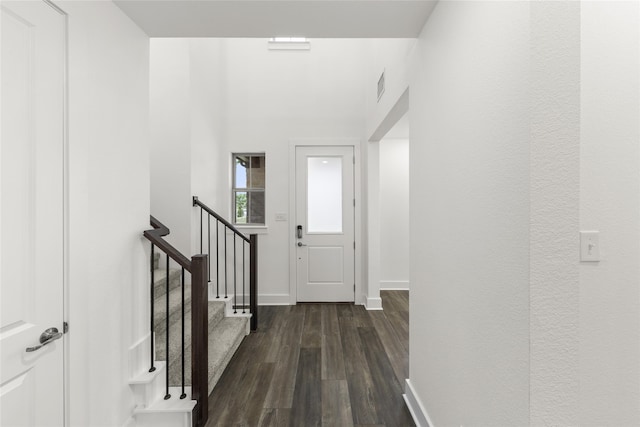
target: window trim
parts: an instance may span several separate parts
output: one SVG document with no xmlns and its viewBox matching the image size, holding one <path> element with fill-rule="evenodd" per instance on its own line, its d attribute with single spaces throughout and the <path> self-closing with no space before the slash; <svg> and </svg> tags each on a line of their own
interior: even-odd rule
<svg viewBox="0 0 640 427">
<path fill-rule="evenodd" d="M 267 223 L 266 222 L 266 188 L 267 184 L 266 173 L 266 152 L 231 152 L 231 162 L 232 172 L 231 176 L 232 180 L 231 191 L 231 217 L 233 225 L 244 228 L 257 228 L 266 227 Z M 238 156 L 257 157 L 263 157 L 265 166 L 264 188 L 244 187 L 236 187 L 236 160 Z M 263 215 L 264 221 L 263 223 L 238 223 L 236 215 L 236 193 L 248 193 L 252 192 L 256 193 L 260 192 L 264 194 L 264 203 L 265 203 Z M 246 209 L 248 215 L 249 209 L 248 205 Z M 247 197 L 247 205 L 249 202 L 249 197 Z M 247 180 L 249 179 L 249 175 L 247 175 Z"/>
</svg>

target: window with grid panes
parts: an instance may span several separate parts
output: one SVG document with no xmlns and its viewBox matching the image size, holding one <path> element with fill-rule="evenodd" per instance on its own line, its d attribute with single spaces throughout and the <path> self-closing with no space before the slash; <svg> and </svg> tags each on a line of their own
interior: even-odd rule
<svg viewBox="0 0 640 427">
<path fill-rule="evenodd" d="M 234 224 L 243 225 L 265 225 L 265 154 L 241 154 L 237 153 L 232 155 L 233 169 L 233 182 L 232 197 L 233 219 Z"/>
</svg>

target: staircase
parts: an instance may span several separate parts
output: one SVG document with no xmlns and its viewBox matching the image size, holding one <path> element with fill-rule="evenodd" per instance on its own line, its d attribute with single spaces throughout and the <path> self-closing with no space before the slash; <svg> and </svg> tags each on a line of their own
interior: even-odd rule
<svg viewBox="0 0 640 427">
<path fill-rule="evenodd" d="M 208 354 L 209 370 L 208 388 L 209 395 L 214 387 L 245 335 L 249 334 L 249 321 L 250 315 L 233 314 L 231 308 L 231 299 L 215 299 L 208 301 L 208 323 L 209 339 Z M 169 383 L 171 387 L 180 387 L 182 379 L 181 338 L 182 326 L 182 307 L 181 274 L 180 269 L 169 268 L 169 275 Z M 154 313 L 156 360 L 161 361 L 166 361 L 166 290 L 166 269 L 159 269 L 159 254 L 156 254 L 154 262 L 155 274 L 154 286 L 156 299 Z M 191 359 L 190 328 L 185 327 L 185 385 L 191 385 Z M 190 304 L 191 298 L 190 285 L 185 285 L 185 325 L 191 325 L 191 315 Z"/>
<path fill-rule="evenodd" d="M 151 275 L 150 292 L 150 333 L 147 339 L 133 346 L 131 366 L 145 369 L 142 374 L 134 374 L 129 383 L 135 397 L 136 407 L 127 426 L 180 427 L 204 427 L 208 418 L 208 398 L 244 337 L 257 328 L 257 236 L 246 237 L 198 200 L 201 211 L 201 248 L 203 244 L 203 212 L 207 211 L 207 224 L 211 223 L 210 215 L 214 218 L 216 227 L 215 256 L 211 251 L 211 235 L 206 236 L 208 252 L 187 258 L 164 239 L 170 229 L 151 216 L 152 230 L 145 231 L 144 235 L 151 243 L 150 271 Z M 233 253 L 228 255 L 226 232 L 217 237 L 218 224 L 233 233 Z M 217 270 L 213 280 L 211 274 L 211 264 L 220 265 L 223 260 L 223 276 Z M 224 295 L 219 292 L 221 277 L 224 278 Z M 233 277 L 233 287 L 227 292 L 228 279 Z M 245 285 L 247 275 L 250 286 L 247 295 Z M 141 359 L 149 361 L 146 370 Z M 248 296 L 249 305 L 244 304 Z"/>
</svg>

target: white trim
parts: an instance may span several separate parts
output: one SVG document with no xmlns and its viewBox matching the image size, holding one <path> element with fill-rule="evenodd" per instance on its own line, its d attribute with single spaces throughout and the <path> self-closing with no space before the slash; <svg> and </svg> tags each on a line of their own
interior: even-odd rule
<svg viewBox="0 0 640 427">
<path fill-rule="evenodd" d="M 408 408 L 417 427 L 435 427 L 435 425 L 432 421 L 418 396 L 409 379 L 406 379 L 404 399 Z"/>
<path fill-rule="evenodd" d="M 63 256 L 63 321 L 69 324 L 70 312 L 70 252 L 70 179 L 69 117 L 69 17 L 67 13 L 51 0 L 44 0 L 48 5 L 63 16 L 64 22 L 63 100 L 63 219 L 63 240 L 62 244 Z M 71 389 L 70 385 L 72 368 L 70 360 L 71 348 L 71 339 L 63 339 L 63 414 L 64 427 L 71 426 L 71 407 L 70 403 Z"/>
<path fill-rule="evenodd" d="M 258 306 L 267 305 L 291 305 L 290 300 L 290 295 L 286 294 L 258 294 Z"/>
<path fill-rule="evenodd" d="M 268 226 L 259 226 L 245 225 L 241 225 L 235 224 L 235 228 L 247 235 L 253 234 L 264 235 L 268 234 Z"/>
<path fill-rule="evenodd" d="M 361 230 L 362 218 L 362 192 L 360 138 L 346 137 L 344 138 L 293 138 L 289 140 L 289 217 L 291 221 L 295 220 L 296 202 L 295 186 L 296 174 L 295 168 L 296 156 L 296 147 L 301 146 L 352 146 L 354 150 L 355 161 L 354 174 L 354 196 L 356 200 L 355 216 L 354 220 L 356 248 L 355 253 L 355 287 L 354 304 L 365 304 L 362 282 L 362 234 Z M 291 226 L 289 230 L 289 304 L 294 306 L 297 302 L 296 261 L 296 252 L 291 250 L 296 243 L 295 227 Z"/>
<path fill-rule="evenodd" d="M 151 334 L 150 331 L 129 347 L 129 378 L 134 378 L 145 371 L 148 370 L 151 359 L 150 353 L 151 349 Z"/>
<path fill-rule="evenodd" d="M 380 290 L 410 290 L 409 280 L 384 281 L 380 280 Z"/>
<path fill-rule="evenodd" d="M 367 301 L 365 305 L 365 309 L 370 311 L 373 310 L 383 310 L 382 305 L 382 299 L 379 297 L 375 298 L 367 297 Z"/>
<path fill-rule="evenodd" d="M 380 253 L 380 225 L 379 168 L 379 142 L 369 142 L 367 146 L 367 191 L 368 209 L 367 240 L 368 244 L 367 265 L 367 272 L 368 276 L 366 293 L 367 297 L 367 307 L 372 307 L 370 300 L 380 299 L 380 264 L 381 260 Z"/>
</svg>

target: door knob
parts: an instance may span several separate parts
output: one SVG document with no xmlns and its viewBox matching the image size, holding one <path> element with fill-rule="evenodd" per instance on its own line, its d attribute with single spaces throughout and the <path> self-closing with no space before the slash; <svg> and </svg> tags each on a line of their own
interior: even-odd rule
<svg viewBox="0 0 640 427">
<path fill-rule="evenodd" d="M 64 335 L 60 332 L 59 332 L 57 328 L 53 327 L 52 328 L 46 329 L 41 335 L 39 339 L 40 344 L 36 346 L 26 348 L 26 352 L 33 352 L 60 338 Z"/>
<path fill-rule="evenodd" d="M 297 245 L 299 247 L 306 246 L 308 245 L 301 243 L 303 242 L 298 242 Z"/>
</svg>

